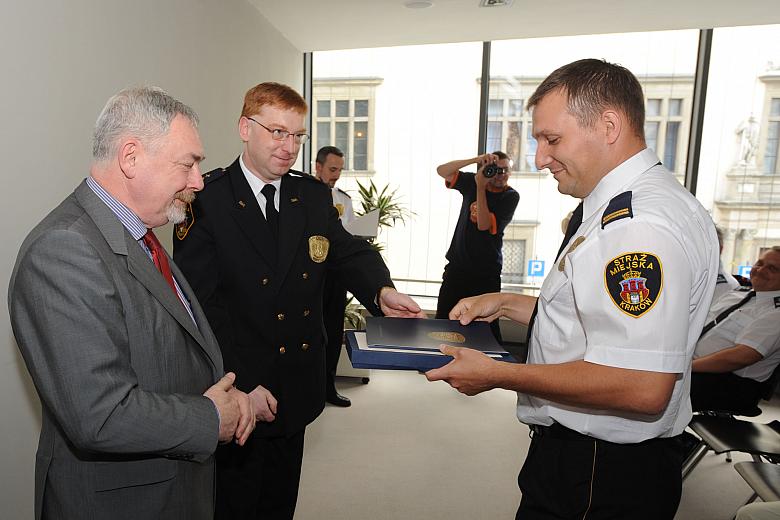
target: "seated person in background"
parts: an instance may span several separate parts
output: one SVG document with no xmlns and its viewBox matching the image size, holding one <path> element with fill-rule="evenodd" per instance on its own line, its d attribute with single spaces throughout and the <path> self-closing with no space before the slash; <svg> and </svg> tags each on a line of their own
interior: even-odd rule
<svg viewBox="0 0 780 520">
<path fill-rule="evenodd" d="M 713 296 L 713 303 L 717 302 L 720 297 L 742 285 L 736 278 L 725 269 L 722 260 L 720 258 L 719 268 L 714 295 Z M 723 232 L 721 228 L 716 226 L 716 231 L 720 250 L 720 254 L 722 254 L 723 248 Z"/>
<path fill-rule="evenodd" d="M 766 382 L 780 362 L 780 246 L 774 246 L 763 253 L 751 270 L 752 292 L 741 289 L 732 290 L 713 303 L 707 322 L 697 343 L 692 364 L 691 398 L 693 411 L 715 410 L 722 411 L 738 411 L 754 406 L 764 393 Z"/>
</svg>

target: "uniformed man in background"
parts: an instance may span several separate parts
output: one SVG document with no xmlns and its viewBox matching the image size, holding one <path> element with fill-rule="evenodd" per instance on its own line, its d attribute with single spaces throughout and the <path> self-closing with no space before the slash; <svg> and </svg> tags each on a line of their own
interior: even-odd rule
<svg viewBox="0 0 780 520">
<path fill-rule="evenodd" d="M 674 438 L 682 433 L 692 416 L 689 392 L 692 355 L 713 295 L 718 268 L 718 245 L 713 222 L 701 204 L 683 187 L 646 146 L 644 135 L 644 95 L 637 79 L 627 68 L 588 58 L 561 67 L 543 81 L 527 103 L 533 110 L 533 135 L 537 141 L 536 166 L 550 169 L 560 192 L 583 200 L 572 216 L 554 268 L 545 279 L 538 299 L 527 295 L 497 293 L 463 299 L 449 315 L 465 324 L 475 319 L 494 320 L 503 315 L 530 326 L 528 364 L 499 363 L 474 350 L 444 346 L 442 350 L 455 358 L 449 365 L 426 373 L 430 380 L 443 380 L 469 396 L 497 387 L 518 391 L 517 416 L 532 429 L 532 445 L 517 481 L 523 494 L 516 518 L 673 519 L 680 500 L 682 451 Z"/>
<path fill-rule="evenodd" d="M 322 314 L 322 290 L 325 274 L 335 276 L 374 314 L 423 317 L 416 302 L 393 289 L 390 275 L 379 254 L 364 240 L 356 239 L 342 228 L 328 188 L 313 177 L 291 170 L 302 144 L 308 140 L 304 124 L 308 106 L 300 95 L 284 84 L 262 83 L 248 90 L 237 126 L 244 150 L 233 164 L 205 175 L 205 187 L 191 208 L 189 218 L 174 229 L 174 258 L 194 288 L 219 341 L 227 369 L 235 372 L 241 389 L 250 395 L 259 424 L 249 442 L 238 450 L 227 444 L 217 449 L 217 519 L 293 519 L 297 496 L 306 426 L 322 412 L 325 400 L 325 359 Z"/>
<path fill-rule="evenodd" d="M 335 377 L 343 340 L 344 316 L 346 305 L 346 288 L 333 276 L 326 276 L 323 294 L 323 316 L 327 338 L 326 353 L 326 401 L 336 406 L 347 407 L 351 405 L 350 399 L 338 393 L 335 386 Z M 343 224 L 354 220 L 354 215 L 351 197 L 345 192 L 334 185 L 339 179 L 345 163 L 344 154 L 340 149 L 334 146 L 325 146 L 318 151 L 315 161 L 315 174 L 318 179 L 330 187 L 334 205 Z"/>
</svg>

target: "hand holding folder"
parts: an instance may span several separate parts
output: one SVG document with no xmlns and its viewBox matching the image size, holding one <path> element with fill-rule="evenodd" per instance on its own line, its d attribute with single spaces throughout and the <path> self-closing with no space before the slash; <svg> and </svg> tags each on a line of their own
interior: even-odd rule
<svg viewBox="0 0 780 520">
<path fill-rule="evenodd" d="M 511 355 L 498 345 L 491 333 L 487 323 L 479 322 L 465 326 L 450 320 L 398 319 L 392 318 L 367 318 L 367 332 L 347 332 L 347 350 L 354 368 L 409 370 L 425 371 L 443 366 L 451 361 L 452 357 L 440 351 L 441 344 L 459 345 L 484 351 L 486 355 L 496 360 L 513 361 Z"/>
</svg>

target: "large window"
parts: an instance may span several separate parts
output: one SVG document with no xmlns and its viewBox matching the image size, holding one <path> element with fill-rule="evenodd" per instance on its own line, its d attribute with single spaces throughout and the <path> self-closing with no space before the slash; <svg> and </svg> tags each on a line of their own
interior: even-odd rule
<svg viewBox="0 0 780 520">
<path fill-rule="evenodd" d="M 397 222 L 393 228 L 383 230 L 380 235 L 384 256 L 399 289 L 415 294 L 437 295 L 447 251 L 458 216 L 462 198 L 458 192 L 447 188 L 436 172 L 437 165 L 451 160 L 473 157 L 477 154 L 479 108 L 479 84 L 482 50 L 482 43 L 450 44 L 319 52 L 313 58 L 314 109 L 313 120 L 313 148 L 329 143 L 346 147 L 348 171 L 337 185 L 351 194 L 356 210 L 361 207 L 356 183 L 372 181 L 381 189 L 386 185 L 397 191 L 397 202 L 415 214 L 404 223 Z M 367 139 L 361 143 L 361 134 L 367 130 Z M 409 282 L 400 280 L 426 280 L 430 282 Z M 498 113 L 505 108 L 493 107 Z M 433 303 L 422 301 L 427 307 Z"/>
<path fill-rule="evenodd" d="M 725 233 L 721 260 L 726 270 L 748 276 L 750 267 L 767 247 L 780 244 L 780 171 L 778 167 L 778 143 L 780 134 L 780 51 L 780 25 L 714 29 L 697 190 L 696 195 L 711 212 L 714 220 Z"/>
<path fill-rule="evenodd" d="M 639 79 L 645 92 L 647 117 L 645 131 L 648 147 L 654 150 L 660 159 L 676 176 L 681 183 L 684 179 L 698 38 L 698 31 L 672 31 L 668 32 L 620 34 L 503 41 L 492 42 L 488 117 L 488 151 L 498 145 L 516 161 L 510 183 L 520 194 L 520 201 L 513 222 L 505 234 L 505 241 L 524 244 L 523 262 L 534 261 L 534 271 L 523 270 L 521 275 L 512 274 L 511 280 L 538 287 L 551 266 L 562 237 L 561 222 L 577 204 L 576 199 L 558 194 L 556 181 L 544 171 L 538 172 L 535 164 L 536 142 L 532 136 L 532 120 L 526 106 L 527 101 L 542 80 L 557 67 L 581 58 L 598 57 L 627 66 Z M 504 282 L 509 282 L 511 277 L 503 276 Z M 518 227 L 517 222 L 528 223 Z"/>
<path fill-rule="evenodd" d="M 314 145 L 335 144 L 346 148 L 349 172 L 338 185 L 352 194 L 358 207 L 356 181 L 373 180 L 380 188 L 387 184 L 397 191 L 399 202 L 415 214 L 410 220 L 380 234 L 386 260 L 395 279 L 426 280 L 430 283 L 400 283 L 400 289 L 416 294 L 436 295 L 462 198 L 453 190 L 446 189 L 435 168 L 444 162 L 477 156 L 482 43 L 317 52 L 314 61 Z M 487 110 L 486 150 L 503 150 L 514 160 L 509 184 L 520 193 L 520 203 L 504 236 L 504 289 L 529 291 L 539 286 L 550 269 L 562 236 L 561 222 L 578 202 L 557 192 L 557 183 L 546 170 L 536 171 L 536 148 L 527 101 L 543 78 L 558 67 L 580 58 L 597 57 L 624 65 L 638 77 L 645 93 L 647 144 L 682 183 L 686 173 L 699 31 L 688 30 L 502 41 L 492 43 Z M 780 63 L 780 29 L 776 26 L 715 29 L 696 194 L 727 233 L 723 261 L 732 273 L 754 262 L 762 248 L 780 243 L 780 113 L 780 71 L 775 64 Z M 476 171 L 474 164 L 463 170 Z"/>
</svg>

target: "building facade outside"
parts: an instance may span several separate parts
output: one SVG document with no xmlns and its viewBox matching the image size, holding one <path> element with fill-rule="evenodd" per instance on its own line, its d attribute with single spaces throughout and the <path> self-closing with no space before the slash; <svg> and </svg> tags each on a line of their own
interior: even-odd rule
<svg viewBox="0 0 780 520">
<path fill-rule="evenodd" d="M 397 187 L 401 202 L 415 214 L 409 222 L 381 233 L 386 260 L 402 291 L 435 297 L 445 262 L 444 256 L 458 216 L 460 196 L 445 188 L 435 171 L 437 164 L 477 154 L 482 43 L 473 43 L 319 52 L 314 55 L 313 147 L 332 144 L 346 151 L 347 161 L 340 185 L 357 200 L 357 182 Z M 561 220 L 577 205 L 575 200 L 559 194 L 554 178 L 534 166 L 535 141 L 531 136 L 531 117 L 524 104 L 541 80 L 558 66 L 583 57 L 599 57 L 625 65 L 638 76 L 646 94 L 646 139 L 661 161 L 683 182 L 686 168 L 698 40 L 697 30 L 516 40 L 492 42 L 486 151 L 503 150 L 514 159 L 510 185 L 520 193 L 520 203 L 504 237 L 504 268 L 502 278 L 506 290 L 527 291 L 540 287 L 562 237 Z M 780 26 L 715 29 L 699 169 L 697 196 L 726 233 L 723 263 L 732 273 L 743 273 L 765 248 L 780 243 L 780 48 L 772 42 L 780 41 Z"/>
</svg>

